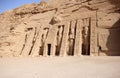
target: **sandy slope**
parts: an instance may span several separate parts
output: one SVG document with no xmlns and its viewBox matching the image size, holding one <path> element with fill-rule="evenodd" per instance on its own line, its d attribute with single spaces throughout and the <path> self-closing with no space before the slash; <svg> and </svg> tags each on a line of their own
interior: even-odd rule
<svg viewBox="0 0 120 78">
<path fill-rule="evenodd" d="M 1 58 L 0 61 L 0 78 L 120 78 L 120 57 L 46 57 L 48 58 L 44 57 L 39 58 L 39 57 L 37 58 Z"/>
</svg>

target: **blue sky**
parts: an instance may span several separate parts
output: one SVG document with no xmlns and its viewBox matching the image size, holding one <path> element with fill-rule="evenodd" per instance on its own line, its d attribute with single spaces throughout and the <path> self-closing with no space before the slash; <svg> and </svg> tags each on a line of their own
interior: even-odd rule
<svg viewBox="0 0 120 78">
<path fill-rule="evenodd" d="M 8 10 L 13 9 L 22 5 L 27 4 L 40 2 L 42 0 L 0 0 L 0 13 L 2 13 Z"/>
</svg>

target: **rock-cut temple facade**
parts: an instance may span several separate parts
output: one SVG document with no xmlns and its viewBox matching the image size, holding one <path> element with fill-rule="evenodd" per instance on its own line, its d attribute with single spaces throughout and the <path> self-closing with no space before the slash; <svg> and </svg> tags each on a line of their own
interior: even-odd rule
<svg viewBox="0 0 120 78">
<path fill-rule="evenodd" d="M 0 15 L 0 21 L 1 19 L 0 26 L 1 27 L 0 34 L 0 55 L 1 57 L 8 56 L 30 56 L 34 57 L 39 56 L 81 56 L 85 55 L 92 56 L 119 56 L 120 54 L 120 13 L 119 2 L 115 2 L 114 0 L 49 0 L 48 2 L 42 1 L 41 3 L 35 4 L 30 4 L 22 6 L 13 10 L 8 11 Z"/>
</svg>

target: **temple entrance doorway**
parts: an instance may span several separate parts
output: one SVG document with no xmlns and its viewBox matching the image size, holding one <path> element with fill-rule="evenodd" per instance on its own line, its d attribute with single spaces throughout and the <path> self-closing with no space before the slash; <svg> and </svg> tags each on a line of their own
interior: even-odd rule
<svg viewBox="0 0 120 78">
<path fill-rule="evenodd" d="M 48 51 L 47 53 L 50 57 L 51 51 L 51 44 L 48 44 Z"/>
</svg>

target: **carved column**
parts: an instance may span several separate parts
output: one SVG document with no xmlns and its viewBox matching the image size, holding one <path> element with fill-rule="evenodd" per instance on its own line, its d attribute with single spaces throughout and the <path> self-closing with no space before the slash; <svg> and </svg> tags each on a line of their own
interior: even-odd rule
<svg viewBox="0 0 120 78">
<path fill-rule="evenodd" d="M 63 36 L 61 46 L 60 52 L 60 56 L 66 56 L 67 54 L 67 50 L 68 44 L 67 46 L 68 42 L 68 35 L 70 26 L 70 22 L 66 22 L 64 28 Z"/>
<path fill-rule="evenodd" d="M 96 24 L 97 26 L 96 21 L 97 23 L 96 16 L 94 14 L 91 18 L 91 24 L 90 31 L 91 29 L 90 34 L 90 55 L 92 56 L 96 56 L 97 55 L 98 57 L 98 53 L 97 42 L 97 37 Z"/>
<path fill-rule="evenodd" d="M 64 26 L 60 25 L 58 27 L 57 37 L 57 41 L 56 44 L 57 42 L 56 51 L 56 55 L 59 55 L 60 53 L 61 41 L 62 39 L 63 27 Z"/>
<path fill-rule="evenodd" d="M 74 20 L 75 21 L 71 21 L 71 25 L 69 33 L 69 55 L 73 55 L 74 53 L 73 54 L 74 50 L 74 46 L 75 34 L 76 21 Z"/>
<path fill-rule="evenodd" d="M 48 52 L 47 54 L 48 50 L 48 45 L 45 41 L 43 53 L 43 56 L 48 56 Z"/>
</svg>

